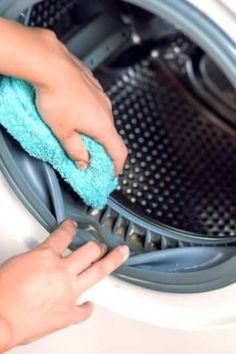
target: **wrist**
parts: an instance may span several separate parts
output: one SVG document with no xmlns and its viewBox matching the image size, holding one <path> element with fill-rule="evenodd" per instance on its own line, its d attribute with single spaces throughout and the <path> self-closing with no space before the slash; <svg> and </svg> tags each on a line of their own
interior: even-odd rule
<svg viewBox="0 0 236 354">
<path fill-rule="evenodd" d="M 33 84 L 37 91 L 38 90 L 48 92 L 52 92 L 52 91 L 65 88 L 68 90 L 68 87 L 66 83 L 68 78 L 72 76 L 73 77 L 75 77 L 76 72 L 72 65 L 66 60 L 61 59 L 63 58 L 53 57 L 53 55 L 50 59 L 50 64 L 49 64 L 47 69 L 43 71 L 42 75 L 36 80 L 34 82 L 31 80 L 31 84 Z"/>
<path fill-rule="evenodd" d="M 51 87 L 55 86 L 57 82 L 63 82 L 64 72 L 68 70 L 70 66 L 68 60 L 63 44 L 58 40 L 54 32 L 48 30 L 42 29 L 38 29 L 37 34 L 38 45 L 38 49 L 37 54 L 34 60 L 34 67 L 32 71 L 32 78 L 31 83 L 40 88 L 50 89 Z"/>
<path fill-rule="evenodd" d="M 59 58 L 55 57 L 56 58 L 51 58 L 51 71 L 46 74 L 42 76 L 40 81 L 34 83 L 31 81 L 35 88 L 37 92 L 48 94 L 56 92 L 60 89 L 60 93 L 64 91 L 68 92 L 69 83 L 71 83 L 71 78 L 75 79 L 78 74 L 78 71 L 73 63 L 71 63 L 67 60 L 63 60 L 63 58 Z"/>
<path fill-rule="evenodd" d="M 13 343 L 13 335 L 11 327 L 8 321 L 7 321 L 1 317 L 0 318 L 0 353 L 4 353 L 6 351 L 10 349 L 14 346 Z"/>
<path fill-rule="evenodd" d="M 60 42 L 52 31 L 44 30 L 39 30 L 38 37 L 40 44 L 40 50 L 38 51 L 38 55 L 35 61 L 39 64 L 37 66 L 38 70 L 33 70 L 34 77 L 29 81 L 39 90 L 50 91 L 58 90 L 58 87 L 63 88 L 66 86 L 66 82 L 68 77 L 74 77 L 77 73 L 76 67 L 73 61 L 69 56 L 67 51 L 63 44 Z"/>
<path fill-rule="evenodd" d="M 14 76 L 30 82 L 35 86 L 43 87 L 47 87 L 55 81 L 60 79 L 60 74 L 64 67 L 68 66 L 68 58 L 65 47 L 63 45 L 52 31 L 44 29 L 26 27 L 15 22 L 0 18 L 0 31 L 2 35 L 0 38 L 0 50 L 1 54 L 0 61 L 0 73 L 5 75 Z M 19 56 L 19 48 L 21 52 Z"/>
</svg>

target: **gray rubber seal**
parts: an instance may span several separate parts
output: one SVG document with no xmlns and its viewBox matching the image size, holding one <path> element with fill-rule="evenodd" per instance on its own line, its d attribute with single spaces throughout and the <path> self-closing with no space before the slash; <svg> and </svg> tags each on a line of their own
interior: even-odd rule
<svg viewBox="0 0 236 354">
<path fill-rule="evenodd" d="M 39 2 L 41 1 L 39 0 L 1 0 L 0 7 L 0 13 L 3 17 L 11 19 L 17 19 L 17 18 L 21 12 L 30 7 L 34 5 Z"/>
<path fill-rule="evenodd" d="M 197 248 L 182 249 L 165 252 L 158 251 L 151 254 L 133 254 L 126 264 L 119 268 L 115 274 L 123 279 L 135 284 L 153 289 L 167 292 L 188 293 L 208 291 L 222 287 L 236 281 L 236 274 L 235 270 L 236 264 L 235 247 L 224 248 L 220 246 L 210 247 L 206 246 Z M 50 231 L 67 216 L 71 216 L 78 220 L 80 226 L 83 230 L 77 239 L 77 244 L 81 244 L 86 240 L 96 238 L 101 241 L 105 241 L 111 249 L 122 241 L 104 227 L 100 225 L 91 217 L 82 214 L 77 216 L 70 213 L 70 209 L 63 199 L 58 181 L 53 170 L 46 166 L 44 171 L 54 208 L 54 214 L 43 204 L 43 194 L 40 199 L 40 187 L 37 195 L 30 187 L 16 168 L 14 164 L 3 139 L 0 141 L 1 149 L 1 168 L 11 186 L 21 200 L 40 223 Z M 207 52 L 218 64 L 232 83 L 236 88 L 236 70 L 235 43 L 212 21 L 192 5 L 184 0 L 125 0 L 158 15 L 170 22 L 184 32 Z M 21 1 L 4 1 L 0 6 L 0 12 L 9 17 L 16 18 L 19 12 L 39 1 Z M 198 265 L 194 270 L 192 260 L 195 256 L 199 260 Z M 181 260 L 181 269 L 175 265 Z M 212 260 L 207 263 L 209 256 Z"/>
</svg>

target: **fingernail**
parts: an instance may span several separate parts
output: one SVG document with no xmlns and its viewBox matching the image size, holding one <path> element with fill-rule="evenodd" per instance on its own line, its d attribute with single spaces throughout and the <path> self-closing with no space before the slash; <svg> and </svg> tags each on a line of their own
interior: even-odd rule
<svg viewBox="0 0 236 354">
<path fill-rule="evenodd" d="M 77 228 L 78 228 L 78 223 L 74 220 L 72 220 L 73 225 Z"/>
<path fill-rule="evenodd" d="M 78 167 L 82 170 L 86 169 L 88 165 L 85 161 L 80 161 L 76 162 L 77 167 Z"/>
<path fill-rule="evenodd" d="M 106 244 L 102 243 L 101 245 L 104 251 L 104 253 L 106 253 L 108 249 L 108 246 Z"/>
<path fill-rule="evenodd" d="M 127 259 L 129 256 L 130 250 L 129 252 L 129 247 L 125 245 L 124 246 L 120 246 L 119 245 L 118 250 L 120 253 L 124 258 L 125 259 Z"/>
</svg>

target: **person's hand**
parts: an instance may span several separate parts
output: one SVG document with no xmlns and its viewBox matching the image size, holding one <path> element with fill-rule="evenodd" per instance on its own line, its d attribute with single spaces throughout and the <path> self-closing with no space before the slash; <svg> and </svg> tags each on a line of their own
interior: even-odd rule
<svg viewBox="0 0 236 354">
<path fill-rule="evenodd" d="M 7 350 L 17 345 L 28 343 L 61 328 L 84 321 L 92 314 L 93 306 L 89 301 L 81 305 L 76 305 L 76 301 L 82 293 L 120 266 L 128 257 L 129 251 L 127 246 L 120 246 L 106 255 L 106 247 L 102 244 L 95 243 L 90 241 L 67 257 L 62 257 L 62 253 L 72 241 L 77 229 L 73 221 L 67 220 L 38 247 L 31 252 L 15 257 L 3 264 L 0 268 L 0 352 Z"/>
<path fill-rule="evenodd" d="M 21 78 L 32 83 L 36 89 L 37 107 L 43 118 L 54 133 L 70 157 L 83 169 L 87 166 L 90 159 L 78 133 L 83 133 L 95 139 L 103 145 L 114 162 L 116 175 L 120 174 L 127 156 L 127 150 L 123 141 L 116 130 L 113 121 L 112 109 L 110 101 L 89 69 L 84 66 L 77 58 L 72 55 L 50 30 L 28 27 L 15 22 L 0 18 L 0 54 L 0 73 Z M 19 47 L 21 52 L 19 56 Z"/>
<path fill-rule="evenodd" d="M 114 162 L 116 175 L 120 174 L 127 156 L 127 150 L 122 139 L 117 132 L 113 121 L 112 106 L 110 101 L 99 83 L 88 68 L 68 51 L 63 45 L 50 31 L 45 39 L 45 51 L 48 44 L 48 50 L 51 51 L 53 68 L 50 75 L 45 77 L 45 81 L 42 85 L 36 86 L 36 101 L 38 109 L 42 117 L 54 133 L 61 143 L 67 153 L 75 162 L 82 169 L 86 168 L 89 162 L 89 156 L 84 145 L 79 133 L 82 133 L 91 137 L 103 145 Z"/>
</svg>

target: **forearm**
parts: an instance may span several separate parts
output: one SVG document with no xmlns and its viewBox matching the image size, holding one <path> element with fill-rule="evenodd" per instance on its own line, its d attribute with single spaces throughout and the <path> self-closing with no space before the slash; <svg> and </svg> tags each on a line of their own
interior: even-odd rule
<svg viewBox="0 0 236 354">
<path fill-rule="evenodd" d="M 53 80 L 53 72 L 59 72 L 63 67 L 63 58 L 60 56 L 60 61 L 56 54 L 57 48 L 56 42 L 58 42 L 52 33 L 46 30 L 26 27 L 16 22 L 0 18 L 0 73 L 6 75 L 18 77 L 28 81 L 33 84 L 43 86 L 47 84 L 47 82 Z"/>
</svg>

